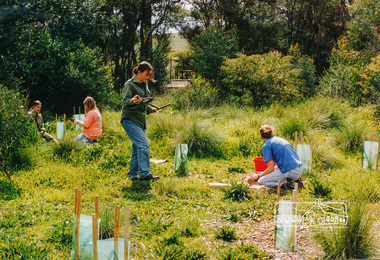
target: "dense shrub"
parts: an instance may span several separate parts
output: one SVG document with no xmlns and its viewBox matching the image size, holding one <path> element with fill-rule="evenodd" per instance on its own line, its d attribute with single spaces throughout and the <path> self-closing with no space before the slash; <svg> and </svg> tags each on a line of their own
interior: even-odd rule
<svg viewBox="0 0 380 260">
<path fill-rule="evenodd" d="M 194 41 L 189 42 L 194 53 L 194 66 L 196 71 L 204 78 L 210 81 L 218 90 L 219 80 L 219 74 L 222 64 L 226 59 L 235 57 L 238 50 L 238 41 L 236 37 L 236 31 L 234 28 L 229 30 L 224 26 L 215 21 L 210 23 L 210 25 L 204 28 L 200 34 L 195 37 Z"/>
<path fill-rule="evenodd" d="M 360 52 L 358 52 L 348 48 L 344 39 L 341 39 L 333 50 L 330 59 L 330 68 L 320 80 L 320 92 L 324 95 L 332 97 L 337 97 L 348 100 L 353 106 L 358 106 L 364 103 L 371 92 L 372 87 L 366 71 L 366 67 L 368 63 L 368 58 Z"/>
<path fill-rule="evenodd" d="M 242 102 L 247 99 L 247 94 L 249 94 L 249 104 L 258 107 L 270 104 L 276 101 L 290 101 L 300 96 L 298 88 L 301 70 L 297 68 L 292 63 L 292 56 L 283 56 L 277 52 L 271 52 L 267 54 L 247 56 L 241 54 L 238 58 L 226 60 L 224 64 L 221 68 L 221 78 L 220 93 L 222 98 L 236 102 Z"/>
<path fill-rule="evenodd" d="M 218 101 L 217 91 L 213 88 L 209 82 L 202 78 L 199 77 L 192 80 L 189 87 L 185 88 L 178 89 L 174 94 L 174 101 L 173 108 L 179 110 L 194 109 L 199 109 L 212 107 L 216 105 Z"/>
<path fill-rule="evenodd" d="M 17 166 L 19 162 L 25 162 L 25 154 L 21 151 L 29 144 L 36 142 L 37 138 L 37 129 L 34 127 L 32 119 L 24 110 L 21 99 L 21 95 L 13 91 L 9 90 L 5 87 L 0 85 L 0 160 L 0 170 L 5 173 L 10 180 L 12 174 L 12 170 Z"/>
<path fill-rule="evenodd" d="M 317 80 L 316 75 L 316 67 L 314 63 L 313 59 L 312 59 L 306 55 L 302 55 L 302 54 L 298 45 L 294 46 L 290 46 L 289 53 L 292 57 L 292 62 L 296 68 L 301 70 L 299 77 L 298 91 L 300 92 L 303 97 L 313 97 L 316 93 L 316 84 Z"/>
</svg>

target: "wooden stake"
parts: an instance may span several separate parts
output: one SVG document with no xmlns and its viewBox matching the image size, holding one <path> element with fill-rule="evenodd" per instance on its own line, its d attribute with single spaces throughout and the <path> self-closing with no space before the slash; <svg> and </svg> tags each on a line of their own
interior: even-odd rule
<svg viewBox="0 0 380 260">
<path fill-rule="evenodd" d="M 79 113 L 80 115 L 81 113 L 81 107 L 80 106 L 78 107 Z"/>
<path fill-rule="evenodd" d="M 57 114 L 56 115 L 56 123 L 58 123 Z"/>
<path fill-rule="evenodd" d="M 276 199 L 278 207 L 279 207 L 278 203 L 280 199 L 281 182 L 281 180 L 278 181 L 277 194 L 277 199 Z M 276 217 L 277 213 L 274 217 L 275 217 L 275 222 L 274 237 L 274 247 L 276 246 L 277 234 L 277 221 Z"/>
<path fill-rule="evenodd" d="M 124 231 L 124 260 L 129 260 L 129 226 L 130 210 L 128 206 L 126 209 L 125 230 Z"/>
<path fill-rule="evenodd" d="M 297 143 L 298 133 L 296 130 L 295 135 L 295 151 L 297 151 Z"/>
<path fill-rule="evenodd" d="M 73 108 L 73 115 L 75 115 L 75 105 Z"/>
<path fill-rule="evenodd" d="M 294 219 L 296 214 L 296 205 L 297 199 L 298 183 L 295 183 L 295 187 L 293 191 L 292 202 L 292 220 L 291 229 L 290 246 L 290 250 L 293 251 L 294 251 L 295 247 L 295 234 L 296 230 L 295 223 Z"/>
<path fill-rule="evenodd" d="M 75 209 L 76 221 L 75 240 L 75 260 L 79 260 L 79 234 L 80 220 L 81 202 L 81 189 L 80 191 L 77 187 L 75 190 Z"/>
<path fill-rule="evenodd" d="M 120 205 L 116 205 L 115 218 L 115 224 L 114 237 L 114 241 L 118 241 L 119 234 L 120 220 Z"/>
<path fill-rule="evenodd" d="M 311 135 L 309 132 L 309 140 L 310 154 L 310 173 L 311 173 L 313 168 L 312 167 L 312 144 L 310 143 L 312 143 L 311 139 Z"/>
<path fill-rule="evenodd" d="M 97 218 L 99 218 L 99 197 L 97 194 L 95 197 L 95 213 Z"/>
<path fill-rule="evenodd" d="M 300 133 L 301 145 L 303 145 L 303 140 L 304 142 L 303 137 L 303 132 Z"/>
<path fill-rule="evenodd" d="M 64 114 L 64 116 L 63 121 L 65 125 L 66 118 L 66 114 Z"/>
<path fill-rule="evenodd" d="M 92 221 L 93 239 L 93 250 L 94 260 L 98 260 L 97 240 L 98 236 L 98 218 L 96 214 L 92 214 Z"/>
<path fill-rule="evenodd" d="M 116 205 L 115 218 L 115 222 L 114 239 L 114 250 L 117 257 L 118 258 L 114 257 L 116 258 L 114 259 L 118 259 L 119 254 L 119 250 L 118 241 L 119 235 L 120 217 L 120 205 Z"/>
<path fill-rule="evenodd" d="M 275 201 L 279 202 L 280 198 L 281 183 L 281 180 L 278 181 L 277 194 L 277 200 Z"/>
<path fill-rule="evenodd" d="M 373 142 L 373 132 L 371 132 L 371 140 L 369 141 Z"/>
</svg>

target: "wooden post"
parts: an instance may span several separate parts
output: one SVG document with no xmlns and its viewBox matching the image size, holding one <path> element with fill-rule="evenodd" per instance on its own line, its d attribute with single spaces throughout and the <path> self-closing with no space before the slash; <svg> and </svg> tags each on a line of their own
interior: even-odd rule
<svg viewBox="0 0 380 260">
<path fill-rule="evenodd" d="M 304 142 L 303 137 L 303 132 L 300 133 L 301 145 L 303 145 L 303 140 Z"/>
<path fill-rule="evenodd" d="M 63 121 L 65 125 L 66 118 L 66 114 L 64 114 L 64 116 Z"/>
<path fill-rule="evenodd" d="M 297 151 L 297 143 L 298 133 L 296 130 L 295 135 L 295 151 Z"/>
<path fill-rule="evenodd" d="M 56 123 L 58 123 L 57 114 L 56 115 Z"/>
<path fill-rule="evenodd" d="M 75 115 L 75 105 L 73 108 L 73 115 Z"/>
<path fill-rule="evenodd" d="M 312 147 L 311 143 L 312 143 L 311 139 L 311 135 L 309 132 L 309 140 L 310 154 L 310 173 L 311 173 L 313 168 L 312 165 Z"/>
<path fill-rule="evenodd" d="M 119 231 L 120 219 L 120 205 L 116 205 L 115 218 L 115 222 L 114 239 L 114 250 L 117 257 L 114 258 L 117 259 L 119 255 L 118 244 Z"/>
<path fill-rule="evenodd" d="M 98 218 L 96 214 L 92 214 L 92 221 L 93 239 L 93 250 L 94 260 L 98 260 L 97 240 L 98 236 Z"/>
<path fill-rule="evenodd" d="M 99 218 L 99 197 L 97 194 L 95 197 L 95 213 L 97 218 Z"/>
<path fill-rule="evenodd" d="M 295 247 L 294 245 L 295 241 L 295 236 L 296 230 L 295 223 L 294 218 L 295 220 L 296 210 L 297 195 L 298 189 L 298 183 L 295 183 L 295 186 L 292 195 L 292 218 L 291 229 L 290 246 L 290 250 L 293 251 L 294 251 Z"/>
<path fill-rule="evenodd" d="M 78 107 L 79 113 L 80 114 L 81 114 L 81 110 L 80 106 Z"/>
<path fill-rule="evenodd" d="M 281 180 L 278 181 L 277 193 L 277 197 L 276 201 L 279 202 L 280 198 L 281 183 Z"/>
<path fill-rule="evenodd" d="M 281 181 L 280 179 L 278 182 L 277 193 L 277 197 L 276 199 L 277 205 L 280 199 L 281 182 Z M 277 234 L 277 222 L 276 215 L 274 216 L 275 218 L 275 222 L 274 237 L 274 247 L 276 246 Z"/>
<path fill-rule="evenodd" d="M 81 202 L 81 189 L 80 191 L 77 187 L 75 190 L 75 210 L 76 220 L 75 239 L 75 260 L 79 260 L 79 234 L 80 220 Z"/>
<path fill-rule="evenodd" d="M 126 209 L 125 230 L 124 231 L 124 260 L 129 260 L 129 226 L 130 210 L 128 206 Z"/>
</svg>

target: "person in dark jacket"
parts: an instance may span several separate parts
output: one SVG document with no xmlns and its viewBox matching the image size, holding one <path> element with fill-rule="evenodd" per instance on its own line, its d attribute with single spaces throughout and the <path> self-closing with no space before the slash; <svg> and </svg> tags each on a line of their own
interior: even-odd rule
<svg viewBox="0 0 380 260">
<path fill-rule="evenodd" d="M 146 134 L 146 115 L 157 112 L 157 108 L 151 108 L 147 102 L 143 102 L 145 98 L 149 97 L 150 92 L 149 91 L 147 81 L 149 80 L 154 81 L 154 69 L 149 63 L 144 61 L 139 64 L 133 71 L 134 77 L 125 83 L 123 91 L 123 98 L 121 116 L 121 123 L 125 131 L 133 144 L 128 175 L 129 179 L 134 180 L 150 180 L 159 179 L 159 176 L 153 175 L 150 171 L 150 144 Z"/>
<path fill-rule="evenodd" d="M 34 101 L 31 108 L 28 113 L 28 114 L 32 116 L 34 121 L 35 121 L 38 131 L 44 140 L 49 141 L 53 141 L 58 144 L 58 141 L 52 136 L 48 133 L 47 133 L 45 127 L 44 129 L 44 125 L 42 115 L 40 112 L 42 108 L 42 104 L 39 100 L 35 100 L 37 101 Z"/>
</svg>

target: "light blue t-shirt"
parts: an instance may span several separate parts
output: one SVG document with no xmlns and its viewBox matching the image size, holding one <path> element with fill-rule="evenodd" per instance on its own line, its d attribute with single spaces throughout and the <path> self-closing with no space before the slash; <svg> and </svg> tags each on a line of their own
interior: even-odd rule
<svg viewBox="0 0 380 260">
<path fill-rule="evenodd" d="M 279 137 L 274 136 L 274 137 L 267 139 L 262 148 L 263 155 L 264 159 L 264 163 L 268 161 L 273 160 L 283 174 L 289 171 L 302 164 L 302 162 L 295 150 L 288 141 Z"/>
</svg>

